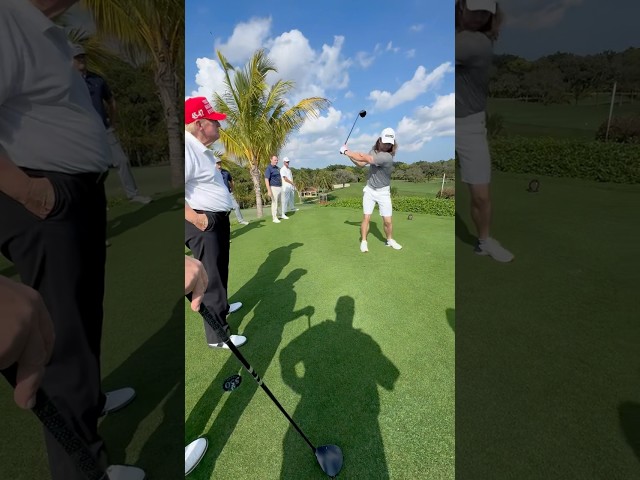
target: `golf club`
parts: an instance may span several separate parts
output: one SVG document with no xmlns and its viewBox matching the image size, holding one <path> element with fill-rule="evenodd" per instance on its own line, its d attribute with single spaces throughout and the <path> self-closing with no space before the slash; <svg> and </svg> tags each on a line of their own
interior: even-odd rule
<svg viewBox="0 0 640 480">
<path fill-rule="evenodd" d="M 67 422 L 58 410 L 56 406 L 42 389 L 38 389 L 36 396 L 36 403 L 32 410 L 43 425 L 59 443 L 74 462 L 76 466 L 83 474 L 87 480 L 105 480 L 108 478 L 104 469 L 99 466 L 96 460 L 85 443 L 69 426 Z M 16 384 L 17 366 L 15 364 L 1 372 L 13 388 Z"/>
<path fill-rule="evenodd" d="M 247 361 L 238 350 L 230 339 L 228 334 L 218 321 L 208 310 L 202 303 L 199 312 L 207 323 L 215 330 L 217 335 L 224 340 L 224 342 L 260 386 L 285 416 L 313 451 L 322 470 L 331 478 L 335 477 L 341 470 L 343 463 L 343 455 L 341 449 L 335 445 L 323 445 L 316 448 L 289 415 Z"/>
<path fill-rule="evenodd" d="M 346 141 L 345 139 L 344 145 L 346 145 L 356 123 L 358 119 L 358 118 L 362 117 L 363 119 L 366 115 L 366 111 L 365 110 L 361 110 L 356 118 L 352 127 L 348 135 Z"/>
</svg>

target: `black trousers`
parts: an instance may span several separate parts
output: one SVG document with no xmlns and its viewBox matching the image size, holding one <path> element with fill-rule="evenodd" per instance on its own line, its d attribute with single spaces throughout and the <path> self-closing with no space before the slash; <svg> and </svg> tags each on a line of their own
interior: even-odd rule
<svg viewBox="0 0 640 480">
<path fill-rule="evenodd" d="M 230 231 L 229 212 L 208 212 L 197 210 L 195 212 L 207 214 L 208 224 L 206 231 L 202 231 L 189 222 L 185 220 L 185 244 L 192 251 L 193 257 L 201 261 L 207 273 L 208 279 L 208 286 L 203 298 L 203 303 L 229 334 L 229 326 L 226 319 L 229 309 L 227 292 L 230 240 Z M 203 321 L 207 343 L 219 343 L 223 341 L 209 325 Z"/>
<path fill-rule="evenodd" d="M 103 182 L 106 175 L 94 174 L 69 175 L 49 172 L 26 171 L 28 175 L 50 178 L 55 191 L 55 204 L 51 213 L 45 220 L 41 220 L 8 196 L 0 193 L 0 250 L 15 266 L 23 283 L 32 287 L 41 294 L 52 318 L 56 337 L 50 364 L 46 368 L 42 386 L 75 432 L 88 446 L 103 467 L 107 467 L 107 456 L 104 444 L 97 431 L 98 419 L 104 404 L 104 397 L 101 392 L 100 355 L 105 274 L 106 202 Z M 84 480 L 74 463 L 51 435 L 45 430 L 45 438 L 52 480 Z"/>
</svg>

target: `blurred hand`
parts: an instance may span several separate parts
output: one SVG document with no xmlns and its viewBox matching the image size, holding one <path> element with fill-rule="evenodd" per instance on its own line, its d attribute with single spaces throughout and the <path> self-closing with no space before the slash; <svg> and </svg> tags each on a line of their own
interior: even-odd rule
<svg viewBox="0 0 640 480">
<path fill-rule="evenodd" d="M 55 195 L 53 187 L 49 179 L 45 178 L 29 178 L 27 185 L 27 191 L 22 203 L 26 209 L 37 216 L 42 219 L 46 218 L 54 207 L 55 199 Z"/>
<path fill-rule="evenodd" d="M 35 395 L 43 379 L 45 367 L 51 356 L 54 343 L 54 329 L 51 319 L 44 303 L 39 293 L 27 286 L 4 277 L 0 276 L 0 369 L 5 369 L 17 363 L 16 386 L 14 392 L 14 400 L 19 407 L 27 409 L 32 408 L 35 404 Z"/>
<path fill-rule="evenodd" d="M 208 225 L 208 217 L 204 214 L 197 214 L 194 224 L 196 227 L 202 231 L 205 231 Z"/>
<path fill-rule="evenodd" d="M 340 148 L 340 154 L 345 154 L 346 150 L 347 152 L 347 147 L 348 146 L 344 145 Z"/>
<path fill-rule="evenodd" d="M 191 307 L 193 311 L 198 311 L 208 284 L 208 276 L 201 262 L 191 257 L 185 255 L 185 295 L 190 293 L 192 294 Z"/>
</svg>

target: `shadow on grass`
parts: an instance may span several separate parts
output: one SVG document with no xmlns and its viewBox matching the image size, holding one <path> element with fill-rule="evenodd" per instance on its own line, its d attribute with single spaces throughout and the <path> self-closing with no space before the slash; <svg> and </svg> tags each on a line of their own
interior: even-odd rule
<svg viewBox="0 0 640 480">
<path fill-rule="evenodd" d="M 181 209 L 185 208 L 182 204 L 178 203 L 178 199 L 184 198 L 184 193 L 181 191 L 167 194 L 153 201 L 134 210 L 115 217 L 108 220 L 107 225 L 107 238 L 111 239 L 156 217 L 171 210 Z"/>
<path fill-rule="evenodd" d="M 386 237 L 382 234 L 377 225 L 372 219 L 369 225 L 369 234 L 372 235 L 381 242 L 386 243 Z M 346 221 L 343 223 L 350 225 L 358 227 L 358 233 L 360 234 L 360 230 L 359 230 L 362 222 L 354 222 Z M 358 239 L 360 242 L 360 236 L 358 234 Z"/>
<path fill-rule="evenodd" d="M 297 296 L 294 289 L 295 283 L 308 271 L 301 269 L 292 270 L 284 279 L 276 280 L 290 260 L 292 251 L 303 245 L 299 242 L 272 250 L 253 278 L 239 290 L 235 296 L 243 302 L 243 308 L 229 317 L 232 332 L 237 329 L 233 325 L 240 324 L 244 315 L 253 310 L 255 314 L 242 333 L 247 337 L 247 343 L 243 348 L 243 354 L 254 369 L 269 385 L 269 378 L 263 378 L 281 342 L 284 328 L 286 324 L 303 316 L 311 317 L 315 311 L 311 305 L 294 312 Z M 210 444 L 206 454 L 198 468 L 198 478 L 208 478 L 215 467 L 217 459 L 233 432 L 244 411 L 259 387 L 245 371 L 242 385 L 231 393 L 234 397 L 225 402 L 209 431 L 204 433 Z M 213 412 L 225 393 L 222 388 L 224 380 L 229 376 L 242 370 L 241 363 L 231 354 L 189 415 L 185 423 L 185 441 L 189 442 L 201 435 Z M 208 355 L 229 355 L 229 352 L 207 349 L 203 336 L 203 361 L 207 361 Z"/>
<path fill-rule="evenodd" d="M 251 221 L 248 225 L 244 225 L 239 228 L 232 229 L 230 236 L 230 240 L 236 238 L 257 228 L 265 227 L 265 219 L 258 219 Z"/>
<path fill-rule="evenodd" d="M 619 407 L 620 424 L 626 440 L 640 462 L 640 404 L 632 402 L 624 402 Z"/>
<path fill-rule="evenodd" d="M 103 380 L 103 389 L 108 390 L 125 386 L 131 386 L 136 389 L 136 399 L 126 408 L 103 419 L 100 425 L 100 432 L 105 440 L 111 463 L 125 463 L 127 449 L 135 442 L 140 440 L 135 438 L 139 432 L 150 428 L 144 424 L 147 418 L 160 408 L 163 413 L 155 413 L 159 424 L 145 441 L 136 465 L 146 470 L 148 475 L 153 478 L 181 478 L 184 462 L 181 453 L 184 447 L 183 440 L 177 432 L 181 432 L 184 418 L 184 342 L 175 340 L 184 337 L 184 300 L 180 298 L 168 319 L 161 328 Z"/>
<path fill-rule="evenodd" d="M 461 241 L 474 247 L 476 246 L 476 238 L 471 232 L 458 213 L 456 211 L 455 218 L 455 234 Z"/>
<path fill-rule="evenodd" d="M 456 329 L 455 328 L 455 309 L 447 309 L 446 312 L 447 320 L 450 327 L 455 334 Z"/>
<path fill-rule="evenodd" d="M 387 479 L 389 475 L 383 441 L 378 420 L 380 409 L 378 385 L 391 392 L 401 373 L 383 353 L 379 345 L 367 334 L 353 327 L 355 304 L 353 298 L 343 295 L 336 303 L 336 321 L 327 320 L 309 329 L 288 344 L 280 353 L 283 381 L 302 397 L 292 417 L 316 447 L 325 444 L 336 444 L 342 449 L 345 460 L 341 477 Z M 283 441 L 283 459 L 280 479 L 305 478 L 321 478 L 321 471 L 311 450 L 296 430 L 291 425 Z"/>
</svg>

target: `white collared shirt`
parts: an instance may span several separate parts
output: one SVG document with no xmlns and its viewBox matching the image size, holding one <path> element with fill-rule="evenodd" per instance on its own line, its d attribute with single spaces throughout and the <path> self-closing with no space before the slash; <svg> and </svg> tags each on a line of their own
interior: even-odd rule
<svg viewBox="0 0 640 480">
<path fill-rule="evenodd" d="M 5 151 L 13 163 L 20 167 L 66 173 L 104 172 L 108 169 L 110 162 L 110 150 L 105 129 L 91 102 L 88 90 L 79 72 L 74 68 L 71 51 L 65 31 L 53 23 L 28 0 L 3 0 L 0 10 L 0 56 L 2 63 L 0 70 L 0 149 Z"/>
<path fill-rule="evenodd" d="M 292 189 L 293 185 L 290 184 L 284 180 L 284 178 L 288 178 L 292 183 L 293 181 L 292 172 L 287 166 L 283 166 L 280 170 L 281 175 L 282 179 L 282 184 L 283 188 L 288 189 Z"/>
<path fill-rule="evenodd" d="M 185 201 L 192 209 L 214 212 L 227 212 L 233 209 L 231 195 L 225 184 L 221 173 L 217 168 L 214 153 L 190 133 L 185 130 Z"/>
</svg>

